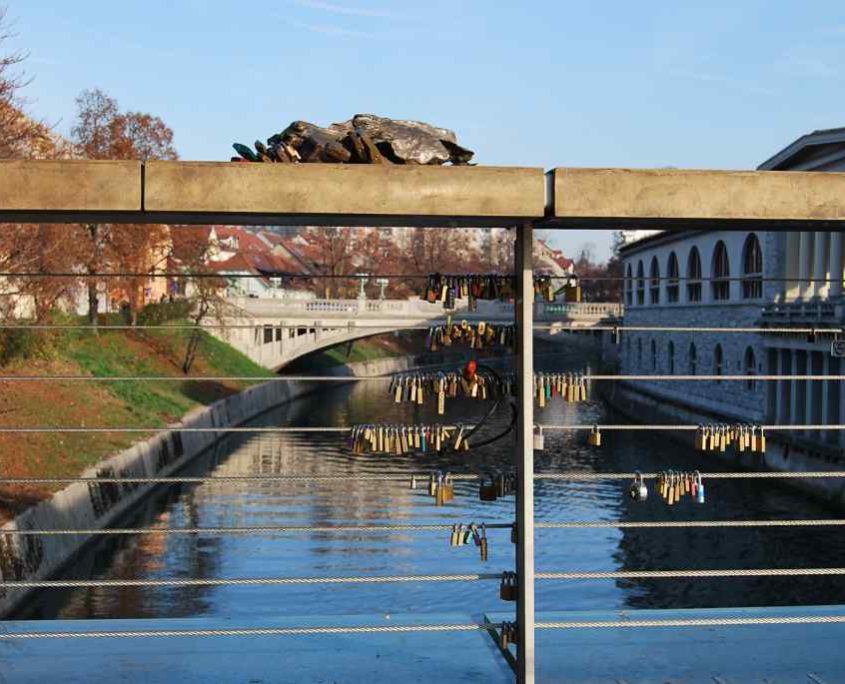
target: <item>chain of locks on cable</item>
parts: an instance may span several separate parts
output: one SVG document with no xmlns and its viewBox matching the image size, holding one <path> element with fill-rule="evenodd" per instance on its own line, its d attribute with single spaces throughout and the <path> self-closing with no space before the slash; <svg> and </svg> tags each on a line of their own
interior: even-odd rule
<svg viewBox="0 0 845 684">
<path fill-rule="evenodd" d="M 738 452 L 766 453 L 766 438 L 763 427 L 759 425 L 735 424 L 731 425 L 723 424 L 699 426 L 696 435 L 695 446 L 697 450 L 725 452 L 729 446 L 734 446 Z"/>
<path fill-rule="evenodd" d="M 497 376 L 481 371 L 470 373 L 436 371 L 438 372 L 418 372 L 398 374 L 392 378 L 388 391 L 396 403 L 408 403 L 423 405 L 428 399 L 437 398 L 438 415 L 445 415 L 446 400 L 461 396 L 480 400 L 495 399 L 516 395 L 517 387 L 515 375 L 511 373 Z M 582 373 L 534 373 L 534 393 L 540 408 L 544 408 L 549 401 L 559 397 L 570 403 L 585 401 L 587 397 L 587 379 Z"/>
<path fill-rule="evenodd" d="M 450 537 L 450 547 L 459 547 L 468 545 L 471 541 L 479 549 L 481 561 L 487 561 L 489 549 L 486 531 L 486 526 L 483 522 L 480 527 L 473 522 L 466 525 L 462 523 L 453 525 Z"/>
<path fill-rule="evenodd" d="M 402 455 L 410 453 L 424 453 L 433 452 L 438 453 L 450 448 L 455 451 L 470 449 L 469 440 L 465 437 L 470 428 L 459 424 L 454 426 L 415 424 L 411 425 L 393 424 L 362 424 L 351 427 L 346 446 L 355 454 L 385 454 Z"/>
<path fill-rule="evenodd" d="M 472 349 L 486 349 L 498 346 L 508 348 L 513 347 L 515 340 L 515 328 L 514 324 L 494 325 L 481 321 L 473 324 L 463 319 L 460 323 L 454 323 L 448 320 L 446 324 L 429 327 L 425 342 L 427 351 L 434 352 L 454 344 L 467 346 Z"/>
<path fill-rule="evenodd" d="M 458 299 L 467 299 L 468 309 L 472 311 L 476 310 L 478 300 L 508 300 L 516 296 L 516 280 L 514 276 L 494 273 L 482 274 L 459 274 L 436 273 L 428 275 L 425 289 L 420 299 L 432 303 L 441 302 L 445 310 L 455 310 Z M 534 294 L 542 296 L 545 301 L 553 302 L 555 298 L 555 290 L 553 280 L 561 280 L 548 274 L 535 274 L 533 280 Z M 577 282 L 574 276 L 564 278 L 566 287 L 574 287 Z"/>
<path fill-rule="evenodd" d="M 657 491 L 669 506 L 678 503 L 683 496 L 689 496 L 699 504 L 705 504 L 705 488 L 699 471 L 687 472 L 669 470 L 659 472 L 656 481 Z M 629 490 L 629 495 L 632 500 L 641 502 L 648 499 L 648 489 L 641 473 L 637 472 Z"/>
</svg>

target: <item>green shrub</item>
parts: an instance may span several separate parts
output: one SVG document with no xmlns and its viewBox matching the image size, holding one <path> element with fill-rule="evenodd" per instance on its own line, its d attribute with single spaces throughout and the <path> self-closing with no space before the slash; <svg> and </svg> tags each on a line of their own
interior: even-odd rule
<svg viewBox="0 0 845 684">
<path fill-rule="evenodd" d="M 191 304 L 188 300 L 182 299 L 177 299 L 171 302 L 147 304 L 138 314 L 138 325 L 160 325 L 171 321 L 184 319 L 188 317 L 191 312 Z"/>
</svg>

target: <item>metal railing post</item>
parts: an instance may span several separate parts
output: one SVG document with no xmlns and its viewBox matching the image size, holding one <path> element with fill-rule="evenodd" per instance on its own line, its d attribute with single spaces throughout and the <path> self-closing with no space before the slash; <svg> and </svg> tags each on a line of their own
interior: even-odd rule
<svg viewBox="0 0 845 684">
<path fill-rule="evenodd" d="M 519 683 L 530 684 L 534 682 L 535 653 L 534 576 L 534 495 L 533 438 L 534 415 L 533 376 L 533 225 L 528 223 L 517 226 L 515 270 L 517 289 L 515 306 L 516 320 L 516 368 L 519 381 L 516 465 L 518 488 L 516 499 L 516 521 L 517 527 L 516 564 L 518 576 L 518 595 L 517 608 L 518 640 L 517 679 Z"/>
</svg>

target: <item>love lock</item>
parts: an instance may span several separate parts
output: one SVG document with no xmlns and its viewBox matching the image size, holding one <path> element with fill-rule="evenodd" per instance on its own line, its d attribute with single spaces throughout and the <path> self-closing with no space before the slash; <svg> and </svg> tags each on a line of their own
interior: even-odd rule
<svg viewBox="0 0 845 684">
<path fill-rule="evenodd" d="M 535 425 L 533 435 L 533 450 L 544 450 L 544 438 L 542 426 L 539 425 Z"/>
<path fill-rule="evenodd" d="M 632 500 L 641 502 L 646 500 L 648 496 L 648 490 L 641 473 L 636 471 L 634 480 L 629 489 L 629 495 Z"/>
</svg>

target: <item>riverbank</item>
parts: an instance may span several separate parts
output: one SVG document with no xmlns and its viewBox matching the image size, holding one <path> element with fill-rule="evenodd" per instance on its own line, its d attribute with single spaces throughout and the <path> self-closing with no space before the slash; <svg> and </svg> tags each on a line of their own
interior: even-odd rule
<svg viewBox="0 0 845 684">
<path fill-rule="evenodd" d="M 186 415 L 190 411 L 243 391 L 254 382 L 227 380 L 226 376 L 255 377 L 256 381 L 273 375 L 226 344 L 204 333 L 189 375 L 182 373 L 181 366 L 190 330 L 174 329 L 102 330 L 97 334 L 90 330 L 5 331 L 0 343 L 0 374 L 10 379 L 0 381 L 0 427 L 152 427 L 150 434 L 124 433 L 0 433 L 0 474 L 4 477 L 71 477 Z M 39 485 L 0 486 L 0 522 L 7 520 L 48 497 L 61 486 Z M 20 376 L 58 378 L 47 380 L 13 380 Z M 59 379 L 66 376 L 91 377 L 92 381 Z M 159 381 L 144 380 L 144 375 L 173 378 Z M 135 379 L 101 381 L 95 379 L 118 377 Z M 190 379 L 213 376 L 214 380 Z"/>
</svg>

